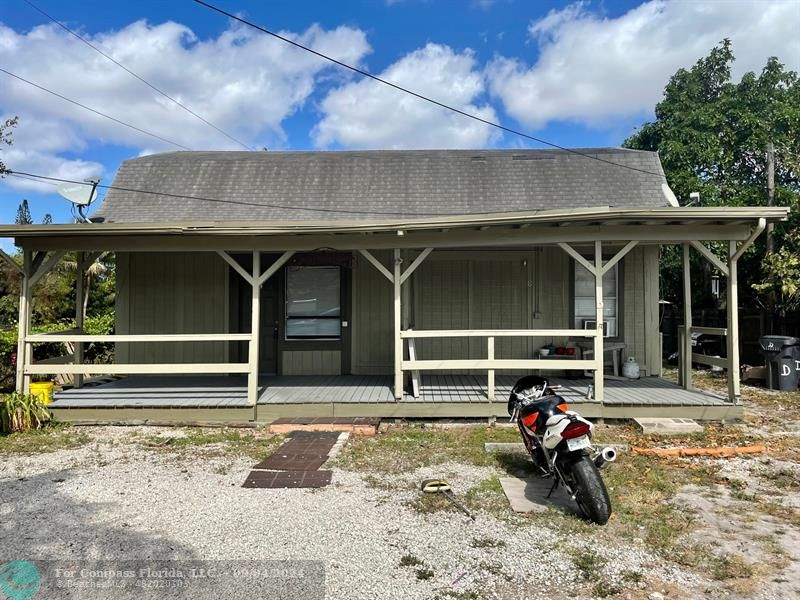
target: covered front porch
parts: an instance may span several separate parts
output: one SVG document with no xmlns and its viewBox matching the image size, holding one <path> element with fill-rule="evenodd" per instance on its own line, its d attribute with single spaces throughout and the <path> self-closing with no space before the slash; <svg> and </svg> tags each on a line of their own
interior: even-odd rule
<svg viewBox="0 0 800 600">
<path fill-rule="evenodd" d="M 417 396 L 407 392 L 399 402 L 394 397 L 391 375 L 297 376 L 261 377 L 256 406 L 248 404 L 246 377 L 186 375 L 182 376 L 144 376 L 124 378 L 59 392 L 51 407 L 55 415 L 62 421 L 181 421 L 201 420 L 205 412 L 210 421 L 246 421 L 269 422 L 280 417 L 340 417 L 433 418 L 485 418 L 506 416 L 506 400 L 517 377 L 512 375 L 496 375 L 493 402 L 488 399 L 485 375 L 433 375 L 425 378 Z M 623 418 L 665 416 L 712 420 L 727 420 L 741 418 L 741 406 L 727 402 L 725 398 L 697 390 L 689 391 L 661 377 L 644 377 L 638 380 L 607 380 L 603 403 L 590 396 L 591 378 L 556 378 L 551 381 L 572 407 L 591 418 Z"/>
<path fill-rule="evenodd" d="M 785 209 L 674 208 L 640 210 L 603 208 L 437 218 L 402 222 L 341 222 L 302 227 L 284 223 L 248 223 L 177 226 L 94 224 L 25 227 L 12 230 L 24 252 L 21 279 L 17 387 L 27 393 L 32 377 L 52 374 L 75 375 L 76 388 L 60 393 L 52 410 L 62 420 L 127 421 L 266 421 L 288 416 L 473 417 L 505 416 L 508 393 L 518 374 L 539 371 L 552 376 L 574 407 L 590 417 L 672 416 L 705 419 L 727 419 L 740 417 L 736 262 L 770 221 L 785 219 Z M 81 265 L 102 249 L 143 257 L 154 266 L 166 256 L 198 257 L 180 263 L 176 272 L 148 273 L 138 284 L 152 293 L 142 302 L 131 279 L 118 290 L 126 314 L 140 313 L 112 335 L 90 335 L 82 331 L 80 311 L 75 312 L 78 330 L 44 334 L 31 333 L 32 286 L 69 250 L 76 251 Z M 698 251 L 727 277 L 728 327 L 705 331 L 726 338 L 726 358 L 706 357 L 691 353 L 691 307 L 686 302 L 681 386 L 662 380 L 658 320 L 658 246 L 667 242 L 683 246 L 687 299 L 690 286 L 688 260 L 690 250 Z M 273 323 L 263 306 L 288 304 L 288 298 L 261 292 L 270 281 L 279 280 L 300 253 L 316 255 L 341 252 L 359 260 L 357 274 L 348 261 L 340 269 L 356 274 L 357 284 L 340 279 L 342 294 L 335 318 L 342 336 L 335 348 L 308 350 L 309 340 L 290 340 L 282 317 Z M 605 376 L 614 336 L 647 355 L 646 377 L 631 381 Z M 723 400 L 692 389 L 691 364 L 704 360 L 728 370 L 728 395 Z M 82 357 L 85 343 L 111 343 L 145 350 L 113 364 L 87 364 Z M 283 353 L 283 372 L 265 373 L 266 342 L 274 336 L 298 349 Z M 34 344 L 73 343 L 76 352 L 56 362 L 34 362 Z M 293 375 L 286 373 L 289 356 L 334 373 Z M 82 387 L 82 376 L 129 376 L 97 387 Z M 703 243 L 725 240 L 728 257 L 721 261 Z M 538 348 L 545 344 L 577 350 L 573 354 L 539 355 Z M 607 277 L 631 258 L 626 275 L 614 276 L 612 290 L 606 290 Z M 230 275 L 243 287 L 235 301 L 226 293 Z M 238 307 L 249 317 L 232 326 L 230 306 Z M 181 302 L 169 313 L 167 303 L 179 290 Z M 82 305 L 84 290 L 76 286 L 76 306 Z M 359 362 L 368 347 L 375 362 Z M 215 273 L 219 288 L 209 285 L 208 273 Z M 436 307 L 416 315 L 411 307 Z M 579 303 L 575 287 L 584 284 Z M 560 380 L 564 373 L 582 378 Z"/>
</svg>

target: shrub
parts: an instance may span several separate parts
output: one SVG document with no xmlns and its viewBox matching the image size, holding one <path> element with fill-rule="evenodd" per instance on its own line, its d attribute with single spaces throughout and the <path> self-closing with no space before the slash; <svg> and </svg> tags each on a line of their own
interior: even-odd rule
<svg viewBox="0 0 800 600">
<path fill-rule="evenodd" d="M 0 396 L 0 432 L 7 434 L 41 428 L 50 418 L 49 410 L 38 395 L 13 393 Z"/>
</svg>

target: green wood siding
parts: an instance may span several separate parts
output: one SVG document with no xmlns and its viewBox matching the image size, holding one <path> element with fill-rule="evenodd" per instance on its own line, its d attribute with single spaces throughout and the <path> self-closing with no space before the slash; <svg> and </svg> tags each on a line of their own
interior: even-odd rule
<svg viewBox="0 0 800 600">
<path fill-rule="evenodd" d="M 307 350 L 302 351 L 282 351 L 282 375 L 341 375 L 341 351 L 337 350 Z"/>
<path fill-rule="evenodd" d="M 392 330 L 393 324 L 392 303 L 393 292 L 391 283 L 359 254 L 354 254 L 352 274 L 352 308 L 351 323 L 352 349 L 351 372 L 355 374 L 378 374 L 391 373 L 393 366 L 393 345 Z M 391 251 L 373 253 L 387 268 L 391 268 Z"/>
<path fill-rule="evenodd" d="M 408 321 L 417 329 L 571 328 L 571 259 L 557 247 L 547 247 L 525 251 L 434 251 L 403 287 L 410 286 L 405 294 Z M 212 253 L 118 253 L 116 331 L 120 333 L 219 333 L 229 331 L 228 273 L 226 264 Z M 351 369 L 352 374 L 386 374 L 392 372 L 392 284 L 361 256 L 356 255 L 353 266 L 351 332 L 352 336 Z M 634 355 L 647 374 L 658 374 L 660 361 L 658 326 L 658 247 L 644 246 L 633 249 L 622 262 L 622 328 L 626 349 L 623 356 Z M 120 362 L 219 362 L 227 360 L 225 343 L 118 344 L 117 353 Z M 329 350 L 283 351 L 283 374 L 338 374 L 342 368 L 341 352 Z M 483 339 L 451 339 L 417 341 L 419 358 L 484 358 L 487 344 Z M 564 339 L 539 338 L 530 339 L 497 339 L 496 356 L 500 358 L 532 358 L 538 348 L 547 343 L 564 344 Z M 374 253 L 389 268 L 391 264 L 391 252 Z M 404 266 L 411 262 L 408 254 Z"/>
<path fill-rule="evenodd" d="M 229 310 L 227 265 L 214 253 L 119 253 L 117 257 L 116 331 L 123 334 L 178 333 L 224 333 L 229 331 Z M 223 342 L 176 342 L 172 343 L 118 343 L 116 349 L 118 362 L 152 363 L 163 362 L 225 362 L 227 358 L 227 344 Z"/>
<path fill-rule="evenodd" d="M 410 322 L 415 329 L 545 329 L 572 328 L 572 260 L 557 246 L 525 251 L 458 251 L 436 250 L 418 269 L 405 285 L 411 285 L 409 296 L 412 300 Z M 622 357 L 635 356 L 647 374 L 657 374 L 660 360 L 658 327 L 658 249 L 655 245 L 634 248 L 622 261 L 620 318 L 626 347 Z M 391 284 L 362 258 L 354 267 L 353 288 L 353 374 L 390 373 L 392 368 L 392 307 Z M 418 357 L 428 359 L 486 357 L 486 339 L 449 338 L 440 340 L 416 340 Z M 538 348 L 549 343 L 566 344 L 565 338 L 496 339 L 496 357 L 501 358 L 534 358 Z M 387 267 L 391 265 L 389 253 L 378 254 Z"/>
</svg>

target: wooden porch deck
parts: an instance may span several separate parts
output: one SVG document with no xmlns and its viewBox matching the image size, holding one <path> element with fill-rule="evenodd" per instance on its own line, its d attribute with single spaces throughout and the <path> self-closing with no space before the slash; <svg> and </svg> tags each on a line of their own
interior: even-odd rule
<svg viewBox="0 0 800 600">
<path fill-rule="evenodd" d="M 505 416 L 505 405 L 516 376 L 497 375 L 495 401 L 491 404 L 486 397 L 485 377 L 477 375 L 429 375 L 423 377 L 420 398 L 407 394 L 401 402 L 394 401 L 391 375 L 305 376 L 275 376 L 261 378 L 257 407 L 248 406 L 246 378 L 239 376 L 149 376 L 130 377 L 92 386 L 58 392 L 51 407 L 57 418 L 64 420 L 126 420 L 130 419 L 179 420 L 181 415 L 191 415 L 201 420 L 246 420 L 269 421 L 282 416 L 350 416 L 413 417 L 474 417 Z M 741 408 L 720 397 L 700 391 L 687 391 L 673 383 L 656 377 L 648 377 L 637 380 L 606 380 L 605 400 L 602 404 L 586 397 L 592 379 L 554 379 L 552 383 L 562 385 L 560 392 L 574 408 L 591 417 L 626 418 L 637 416 L 668 416 L 715 420 L 740 418 Z"/>
</svg>

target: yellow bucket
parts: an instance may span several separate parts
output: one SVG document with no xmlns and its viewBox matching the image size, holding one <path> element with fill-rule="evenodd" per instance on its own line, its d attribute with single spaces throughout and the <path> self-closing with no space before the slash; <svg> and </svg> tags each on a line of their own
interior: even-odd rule
<svg viewBox="0 0 800 600">
<path fill-rule="evenodd" d="M 54 384 L 51 382 L 36 382 L 30 384 L 30 392 L 31 394 L 39 397 L 41 401 L 45 404 L 51 403 L 54 389 Z"/>
</svg>

